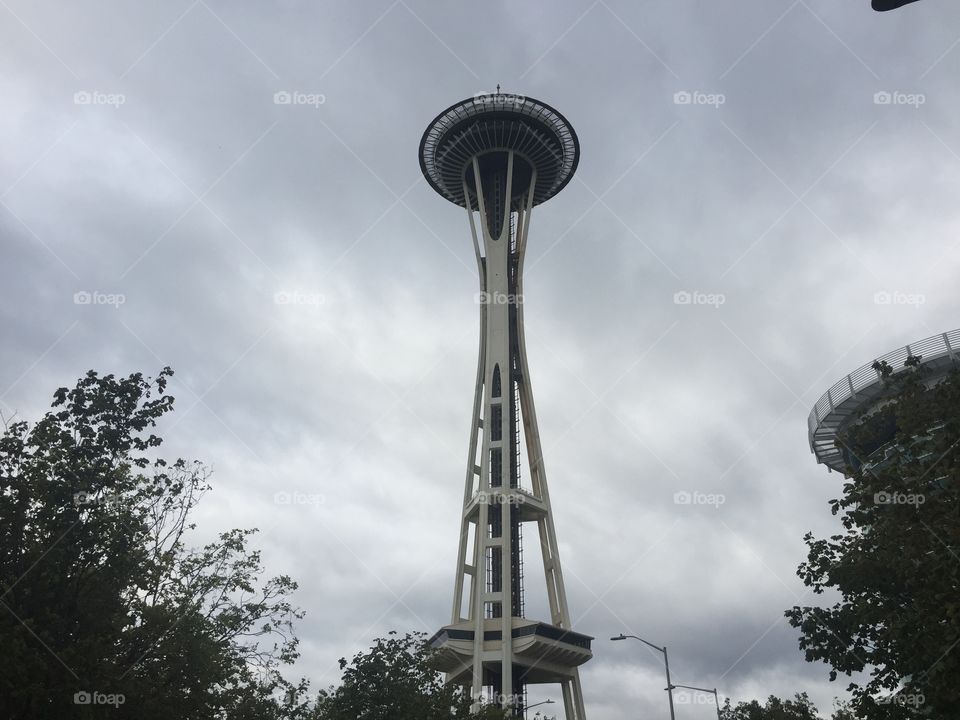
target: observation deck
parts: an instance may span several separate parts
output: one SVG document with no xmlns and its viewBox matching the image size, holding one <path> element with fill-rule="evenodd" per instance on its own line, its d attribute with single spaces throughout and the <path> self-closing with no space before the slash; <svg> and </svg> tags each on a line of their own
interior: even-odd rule
<svg viewBox="0 0 960 720">
<path fill-rule="evenodd" d="M 814 406 L 808 418 L 808 434 L 811 451 L 815 454 L 817 462 L 843 473 L 847 464 L 843 451 L 836 444 L 837 436 L 863 413 L 889 397 L 889 391 L 871 362 L 858 368 L 838 381 L 825 392 Z M 935 382 L 960 362 L 960 329 L 928 337 L 923 340 L 906 345 L 877 358 L 874 362 L 884 361 L 890 365 L 895 375 L 905 372 L 904 361 L 910 356 L 920 356 L 920 366 L 926 369 L 930 381 Z"/>
<path fill-rule="evenodd" d="M 525 172 L 536 177 L 532 204 L 537 205 L 556 195 L 572 178 L 579 160 L 579 141 L 570 123 L 557 111 L 545 103 L 526 97 L 499 92 L 488 94 L 481 94 L 454 104 L 442 112 L 430 123 L 421 140 L 419 151 L 421 171 L 433 189 L 450 202 L 472 210 L 479 210 L 471 175 L 467 173 L 475 157 L 479 159 L 491 154 L 502 157 L 511 152 L 526 161 Z M 515 202 L 526 190 L 529 184 L 516 183 L 511 201 Z"/>
</svg>

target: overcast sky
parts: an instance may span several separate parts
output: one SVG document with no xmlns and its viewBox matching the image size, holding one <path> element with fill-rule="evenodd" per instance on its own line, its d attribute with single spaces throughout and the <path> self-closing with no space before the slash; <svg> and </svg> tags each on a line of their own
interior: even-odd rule
<svg viewBox="0 0 960 720">
<path fill-rule="evenodd" d="M 826 502 L 840 493 L 841 477 L 816 464 L 807 444 L 806 416 L 821 392 L 848 372 L 897 346 L 960 326 L 956 315 L 960 168 L 960 7 L 945 0 L 926 0 L 895 13 L 874 14 L 866 0 L 743 0 L 737 4 L 611 0 L 524 3 L 174 0 L 160 4 L 5 0 L 0 3 L 0 128 L 4 149 L 0 157 L 0 410 L 34 420 L 48 407 L 53 390 L 92 369 L 120 374 L 173 367 L 177 411 L 163 424 L 167 454 L 209 462 L 215 489 L 198 509 L 199 541 L 230 527 L 259 526 L 267 569 L 300 580 L 302 658 L 295 669 L 322 688 L 338 679 L 336 663 L 391 629 L 433 631 L 449 621 L 478 337 L 477 278 L 465 212 L 435 195 L 418 172 L 417 149 L 422 130 L 442 108 L 494 86 L 555 105 L 579 132 L 582 160 L 571 184 L 533 213 L 525 285 L 529 359 L 574 628 L 598 638 L 582 676 L 590 720 L 666 716 L 661 659 L 638 643 L 610 643 L 621 631 L 669 646 L 674 682 L 711 687 L 736 700 L 807 690 L 824 711 L 847 683 L 828 683 L 826 666 L 805 663 L 783 610 L 815 601 L 795 575 L 807 529 L 824 536 L 838 529 Z M 528 614 L 546 616 L 542 579 L 528 570 Z M 723 495 L 723 505 L 676 504 L 681 492 Z M 713 718 L 710 706 L 677 707 L 683 719 Z M 302 504 L 278 504 L 276 493 L 314 495 Z M 555 688 L 533 688 L 530 702 L 559 697 Z"/>
</svg>

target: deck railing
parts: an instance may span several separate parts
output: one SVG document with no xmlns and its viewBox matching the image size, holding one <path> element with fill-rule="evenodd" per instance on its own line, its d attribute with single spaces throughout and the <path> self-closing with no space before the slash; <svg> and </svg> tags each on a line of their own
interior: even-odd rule
<svg viewBox="0 0 960 720">
<path fill-rule="evenodd" d="M 814 434 L 821 423 L 838 405 L 863 390 L 881 381 L 879 374 L 873 367 L 875 361 L 886 361 L 896 373 L 904 371 L 904 362 L 910 356 L 921 356 L 921 365 L 946 356 L 960 359 L 960 328 L 926 338 L 904 346 L 877 358 L 873 361 L 858 368 L 841 379 L 828 389 L 815 404 L 808 418 L 808 430 L 812 444 Z"/>
</svg>

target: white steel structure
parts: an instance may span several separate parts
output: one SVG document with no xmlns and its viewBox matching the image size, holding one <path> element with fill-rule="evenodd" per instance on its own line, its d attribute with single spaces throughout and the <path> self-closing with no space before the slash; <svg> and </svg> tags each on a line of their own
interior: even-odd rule
<svg viewBox="0 0 960 720">
<path fill-rule="evenodd" d="M 429 125 L 420 145 L 420 164 L 427 181 L 443 197 L 467 210 L 480 277 L 480 343 L 451 622 L 431 639 L 449 683 L 465 685 L 475 699 L 486 698 L 524 717 L 527 684 L 560 683 L 567 720 L 586 720 L 578 667 L 591 658 L 590 637 L 572 631 L 538 430 L 524 342 L 522 268 L 533 207 L 558 193 L 574 175 L 580 153 L 575 131 L 559 113 L 542 102 L 498 92 L 462 101 L 444 111 Z M 539 539 L 550 615 L 549 623 L 525 618 L 523 527 L 535 524 Z"/>
<path fill-rule="evenodd" d="M 808 417 L 808 437 L 811 450 L 815 455 L 818 463 L 826 464 L 830 469 L 843 473 L 850 464 L 857 462 L 846 449 L 837 443 L 838 435 L 857 420 L 890 399 L 891 394 L 872 362 L 855 370 L 837 382 L 820 397 Z M 932 336 L 897 349 L 877 358 L 875 362 L 886 362 L 898 373 L 904 371 L 904 361 L 909 357 L 919 357 L 926 374 L 926 383 L 930 385 L 940 381 L 960 360 L 960 328 Z"/>
</svg>

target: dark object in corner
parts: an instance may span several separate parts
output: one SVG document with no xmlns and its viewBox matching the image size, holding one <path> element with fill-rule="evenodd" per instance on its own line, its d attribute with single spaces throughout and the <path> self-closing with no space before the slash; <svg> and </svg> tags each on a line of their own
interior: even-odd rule
<svg viewBox="0 0 960 720">
<path fill-rule="evenodd" d="M 872 8 L 877 11 L 887 11 L 899 8 L 905 5 L 918 1 L 916 0 L 872 0 Z"/>
</svg>

